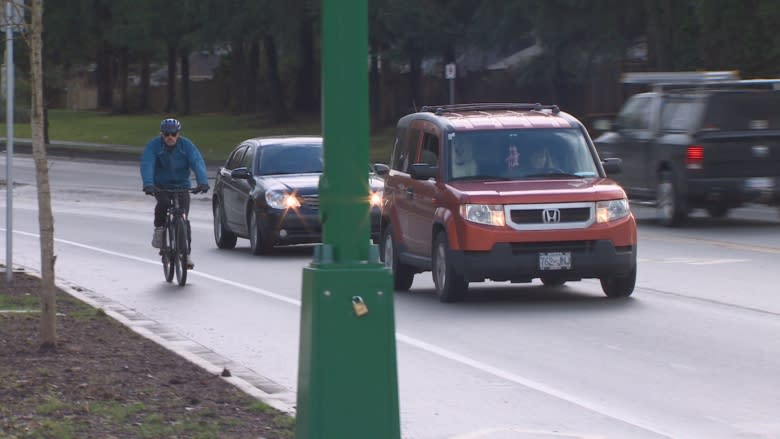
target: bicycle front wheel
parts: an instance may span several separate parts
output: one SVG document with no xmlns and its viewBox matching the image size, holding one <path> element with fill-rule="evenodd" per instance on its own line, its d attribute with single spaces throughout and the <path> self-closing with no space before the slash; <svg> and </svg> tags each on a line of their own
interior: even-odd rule
<svg viewBox="0 0 780 439">
<path fill-rule="evenodd" d="M 174 256 L 175 271 L 178 284 L 183 287 L 186 283 L 187 275 L 188 240 L 186 222 L 182 217 L 176 219 L 175 226 L 176 232 L 175 247 L 172 247 Z"/>
<path fill-rule="evenodd" d="M 174 270 L 173 253 L 171 249 L 175 248 L 174 231 L 174 227 L 168 226 L 165 231 L 165 236 L 163 240 L 163 246 L 160 250 L 165 280 L 168 282 L 172 282 L 174 275 Z"/>
</svg>

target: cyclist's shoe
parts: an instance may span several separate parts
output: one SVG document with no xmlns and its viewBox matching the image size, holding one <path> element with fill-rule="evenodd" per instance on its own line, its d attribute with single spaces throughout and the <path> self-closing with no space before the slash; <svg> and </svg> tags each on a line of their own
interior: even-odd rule
<svg viewBox="0 0 780 439">
<path fill-rule="evenodd" d="M 156 227 L 153 234 L 152 245 L 152 247 L 156 248 L 160 248 L 163 246 L 164 240 L 164 228 L 162 227 Z"/>
<path fill-rule="evenodd" d="M 187 268 L 188 270 L 192 270 L 194 267 L 194 263 L 193 259 L 191 255 L 187 255 Z"/>
</svg>

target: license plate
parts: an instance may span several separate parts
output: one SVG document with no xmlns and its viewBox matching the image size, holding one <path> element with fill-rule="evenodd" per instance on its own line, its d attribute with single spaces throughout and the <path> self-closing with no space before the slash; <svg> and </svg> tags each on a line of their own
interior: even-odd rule
<svg viewBox="0 0 780 439">
<path fill-rule="evenodd" d="M 774 187 L 774 182 L 772 178 L 766 177 L 759 177 L 755 178 L 748 178 L 745 183 L 748 189 L 757 190 L 763 190 L 761 191 L 772 190 Z"/>
<path fill-rule="evenodd" d="M 540 270 L 552 270 L 571 269 L 571 252 L 548 252 L 539 254 L 539 266 Z"/>
</svg>

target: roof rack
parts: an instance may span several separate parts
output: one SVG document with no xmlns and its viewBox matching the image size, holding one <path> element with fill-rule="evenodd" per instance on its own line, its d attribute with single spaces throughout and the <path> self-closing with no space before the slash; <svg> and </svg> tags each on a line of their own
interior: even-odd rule
<svg viewBox="0 0 780 439">
<path fill-rule="evenodd" d="M 699 87 L 703 88 L 712 87 L 734 86 L 738 87 L 761 86 L 771 86 L 775 89 L 780 89 L 780 79 L 740 79 L 739 72 L 735 71 L 695 71 L 673 72 L 638 72 L 624 73 L 622 77 L 622 84 L 651 85 L 655 90 L 660 91 L 666 88 Z"/>
<path fill-rule="evenodd" d="M 560 112 L 558 105 L 543 105 L 540 103 L 473 103 L 471 104 L 457 104 L 433 106 L 423 106 L 420 111 L 423 112 L 431 112 L 440 115 L 446 113 L 450 113 L 462 111 L 499 110 L 541 111 L 547 109 L 551 110 L 553 114 Z"/>
</svg>

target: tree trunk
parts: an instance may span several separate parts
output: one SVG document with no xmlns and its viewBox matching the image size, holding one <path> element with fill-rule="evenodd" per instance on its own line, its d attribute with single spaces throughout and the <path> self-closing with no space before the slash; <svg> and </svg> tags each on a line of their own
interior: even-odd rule
<svg viewBox="0 0 780 439">
<path fill-rule="evenodd" d="M 96 72 L 98 107 L 105 109 L 111 109 L 113 102 L 113 94 L 112 73 L 111 68 L 112 64 L 111 59 L 112 53 L 112 49 L 108 43 L 104 42 L 99 46 L 97 55 Z"/>
<path fill-rule="evenodd" d="M 36 177 L 38 192 L 39 224 L 41 255 L 41 297 L 40 346 L 41 350 L 52 350 L 56 348 L 56 295 L 54 267 L 56 258 L 54 254 L 54 231 L 48 170 L 48 165 L 44 141 L 43 90 L 42 40 L 43 22 L 43 0 L 32 0 L 31 5 L 30 52 L 31 72 L 31 88 L 32 92 L 31 107 L 32 150 L 36 171 Z"/>
<path fill-rule="evenodd" d="M 244 42 L 238 38 L 234 38 L 231 42 L 230 69 L 230 112 L 233 114 L 239 114 L 243 113 L 246 107 L 246 91 L 245 86 L 246 80 L 245 76 L 246 72 L 246 64 L 245 57 Z"/>
<path fill-rule="evenodd" d="M 370 57 L 369 92 L 370 115 L 371 127 L 371 132 L 374 132 L 382 127 L 382 123 L 383 117 L 381 109 L 382 109 L 381 80 L 380 64 L 381 58 L 375 47 L 371 51 Z"/>
<path fill-rule="evenodd" d="M 166 107 L 166 112 L 171 113 L 171 114 L 176 112 L 176 64 L 177 60 L 176 53 L 177 51 L 175 45 L 169 43 L 168 48 L 168 97 Z"/>
<path fill-rule="evenodd" d="M 191 100 L 189 84 L 190 84 L 190 75 L 189 54 L 187 50 L 183 50 L 180 56 L 181 76 L 182 113 L 186 115 L 191 114 Z"/>
<path fill-rule="evenodd" d="M 149 110 L 149 101 L 150 79 L 150 58 L 148 54 L 144 54 L 141 59 L 140 74 L 140 108 L 143 112 Z"/>
<path fill-rule="evenodd" d="M 269 34 L 264 34 L 263 39 L 267 67 L 269 76 L 268 80 L 270 88 L 272 111 L 277 122 L 289 121 L 289 114 L 286 109 L 285 104 L 285 98 L 284 87 L 279 73 L 278 56 L 275 41 L 273 35 Z"/>
<path fill-rule="evenodd" d="M 247 109 L 251 112 L 259 111 L 258 98 L 259 67 L 260 65 L 260 46 L 258 41 L 252 41 L 250 48 L 247 70 L 246 94 L 247 102 Z"/>
<path fill-rule="evenodd" d="M 315 61 L 313 21 L 307 12 L 303 11 L 299 20 L 299 34 L 298 38 L 299 52 L 299 62 L 297 71 L 296 84 L 295 109 L 302 112 L 311 112 L 317 110 L 317 105 L 314 93 L 314 85 L 316 77 L 314 66 Z"/>
<path fill-rule="evenodd" d="M 113 109 L 115 113 L 124 114 L 128 113 L 129 106 L 128 105 L 128 94 L 129 62 L 128 58 L 129 56 L 127 48 L 121 48 L 119 51 L 119 66 L 118 70 L 119 88 L 119 102 L 117 108 Z"/>
<path fill-rule="evenodd" d="M 420 105 L 422 105 L 421 85 L 422 71 L 421 67 L 422 57 L 421 52 L 415 48 L 412 48 L 409 54 L 410 69 L 409 76 L 410 96 L 412 101 L 411 103 L 414 111 L 418 111 Z M 404 109 L 407 111 L 410 109 Z"/>
</svg>

